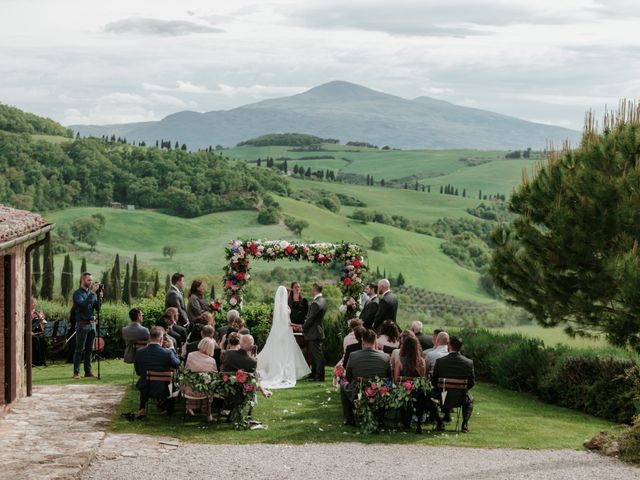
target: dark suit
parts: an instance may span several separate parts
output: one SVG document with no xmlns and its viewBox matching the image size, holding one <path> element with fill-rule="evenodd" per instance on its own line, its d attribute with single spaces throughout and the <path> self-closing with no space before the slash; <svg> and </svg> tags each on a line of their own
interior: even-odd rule
<svg viewBox="0 0 640 480">
<path fill-rule="evenodd" d="M 125 363 L 134 363 L 135 355 L 137 349 L 135 343 L 137 341 L 145 341 L 149 339 L 149 330 L 137 322 L 133 322 L 130 324 L 122 328 L 122 337 L 126 345 L 123 359 Z"/>
<path fill-rule="evenodd" d="M 422 333 L 416 334 L 416 336 L 420 344 L 423 351 L 433 348 L 433 341 L 431 337 L 426 335 L 425 334 L 421 332 Z"/>
<path fill-rule="evenodd" d="M 345 348 L 345 352 L 343 360 L 343 366 L 346 368 L 347 365 L 351 354 L 355 352 L 356 351 L 362 350 L 361 344 L 359 342 L 352 344 L 348 345 L 346 349 Z"/>
<path fill-rule="evenodd" d="M 146 375 L 148 371 L 153 371 L 162 372 L 177 368 L 180 364 L 180 360 L 173 349 L 167 349 L 156 343 L 152 343 L 147 346 L 137 351 L 135 355 L 134 367 L 136 372 L 140 377 L 135 385 L 140 391 L 140 408 L 145 408 L 149 398 L 154 398 L 161 401 L 166 400 L 169 395 L 168 385 L 164 382 L 147 382 Z"/>
<path fill-rule="evenodd" d="M 222 359 L 222 366 L 220 371 L 227 372 L 235 372 L 238 370 L 243 370 L 248 373 L 254 373 L 257 365 L 257 360 L 249 355 L 247 351 L 243 349 L 237 350 L 227 350 L 223 352 Z"/>
<path fill-rule="evenodd" d="M 374 297 L 367 302 L 364 307 L 361 313 L 359 318 L 363 321 L 363 326 L 368 329 L 373 328 L 374 320 L 379 307 L 378 298 Z"/>
<path fill-rule="evenodd" d="M 188 316 L 185 308 L 184 299 L 182 294 L 176 287 L 172 285 L 166 293 L 165 300 L 165 309 L 170 307 L 174 307 L 178 309 L 179 315 L 177 323 L 182 326 L 189 324 Z"/>
<path fill-rule="evenodd" d="M 432 376 L 432 383 L 435 389 L 435 393 L 434 398 L 441 398 L 440 393 L 437 386 L 439 378 L 462 379 L 467 380 L 467 390 L 471 389 L 475 384 L 475 377 L 473 361 L 464 356 L 458 352 L 450 352 L 449 354 L 436 360 Z M 463 400 L 462 404 L 463 426 L 467 425 L 469 419 L 473 410 L 473 396 L 467 391 L 466 396 Z M 450 390 L 447 396 L 452 395 L 455 390 Z"/>
<path fill-rule="evenodd" d="M 346 422 L 353 422 L 354 418 L 353 413 L 353 403 L 357 394 L 358 386 L 358 378 L 371 378 L 375 377 L 386 378 L 391 378 L 391 372 L 389 355 L 371 348 L 366 349 L 353 352 L 350 356 L 346 368 L 345 376 L 349 383 L 342 385 L 340 391 L 344 417 Z"/>
<path fill-rule="evenodd" d="M 379 303 L 377 311 L 375 315 L 373 327 L 377 332 L 385 320 L 392 320 L 397 323 L 396 321 L 398 306 L 398 302 L 395 296 L 391 291 L 387 291 L 379 300 Z"/>
<path fill-rule="evenodd" d="M 326 311 L 326 303 L 323 297 L 320 295 L 313 300 L 309 307 L 308 313 L 302 328 L 307 345 L 311 358 L 311 378 L 320 381 L 324 381 L 325 376 L 324 367 L 325 364 L 323 350 L 323 340 L 325 339 L 324 326 L 324 318 Z"/>
</svg>

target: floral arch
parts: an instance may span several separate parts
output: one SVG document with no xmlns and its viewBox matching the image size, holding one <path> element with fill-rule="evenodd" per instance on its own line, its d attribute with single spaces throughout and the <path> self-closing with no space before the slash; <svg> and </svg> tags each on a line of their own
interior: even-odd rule
<svg viewBox="0 0 640 480">
<path fill-rule="evenodd" d="M 225 298 L 229 306 L 236 308 L 240 307 L 244 290 L 250 279 L 250 259 L 273 261 L 286 259 L 290 261 L 306 261 L 317 264 L 326 265 L 335 262 L 343 262 L 339 286 L 345 303 L 349 297 L 357 299 L 362 292 L 364 286 L 361 273 L 367 270 L 363 249 L 357 244 L 351 243 L 319 243 L 315 244 L 297 243 L 292 243 L 282 240 L 269 241 L 253 240 L 234 240 L 225 249 L 225 255 L 228 263 L 224 268 L 224 286 Z"/>
</svg>

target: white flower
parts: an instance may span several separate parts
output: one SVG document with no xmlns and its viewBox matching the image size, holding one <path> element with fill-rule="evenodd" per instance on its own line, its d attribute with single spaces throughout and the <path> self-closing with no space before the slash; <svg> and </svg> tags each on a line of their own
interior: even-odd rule
<svg viewBox="0 0 640 480">
<path fill-rule="evenodd" d="M 267 250 L 267 254 L 270 255 L 272 255 L 274 253 L 274 249 L 270 247 Z"/>
<path fill-rule="evenodd" d="M 229 304 L 233 306 L 237 305 L 237 301 L 236 297 L 231 297 L 229 301 Z"/>
<path fill-rule="evenodd" d="M 284 241 L 280 241 L 279 245 L 281 249 L 285 249 L 289 246 L 289 242 L 282 240 Z"/>
<path fill-rule="evenodd" d="M 347 306 L 345 304 L 341 304 L 343 305 L 340 305 L 339 310 L 340 313 L 345 313 L 347 310 Z"/>
</svg>

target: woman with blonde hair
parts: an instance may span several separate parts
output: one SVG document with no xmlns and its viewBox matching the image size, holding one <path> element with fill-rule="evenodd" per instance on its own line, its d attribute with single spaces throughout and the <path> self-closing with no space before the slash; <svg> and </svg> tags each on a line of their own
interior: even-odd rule
<svg viewBox="0 0 640 480">
<path fill-rule="evenodd" d="M 216 345 L 216 341 L 208 337 L 202 339 L 198 345 L 198 350 L 189 354 L 186 361 L 185 368 L 193 372 L 201 372 L 213 374 L 217 372 L 217 367 L 213 356 Z M 183 395 L 185 396 L 187 413 L 190 415 L 195 415 L 193 410 L 200 407 L 205 398 L 208 405 L 207 409 L 209 422 L 213 420 L 210 408 L 212 399 L 204 396 L 201 394 L 193 391 L 188 385 L 183 385 Z"/>
</svg>

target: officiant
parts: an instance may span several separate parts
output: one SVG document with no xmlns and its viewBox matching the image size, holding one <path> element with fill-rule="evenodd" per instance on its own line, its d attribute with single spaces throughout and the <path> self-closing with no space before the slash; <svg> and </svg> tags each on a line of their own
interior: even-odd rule
<svg viewBox="0 0 640 480">
<path fill-rule="evenodd" d="M 309 306 L 308 305 L 308 301 L 301 292 L 301 284 L 297 281 L 293 281 L 291 285 L 288 298 L 288 305 L 291 311 L 290 316 L 292 324 L 299 325 L 303 325 L 307 315 Z"/>
</svg>

